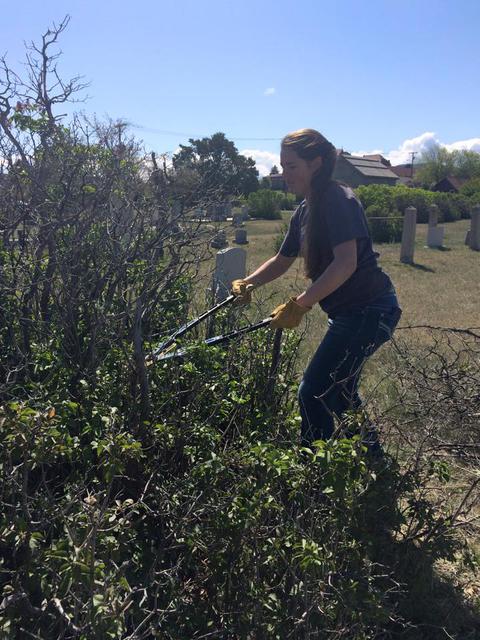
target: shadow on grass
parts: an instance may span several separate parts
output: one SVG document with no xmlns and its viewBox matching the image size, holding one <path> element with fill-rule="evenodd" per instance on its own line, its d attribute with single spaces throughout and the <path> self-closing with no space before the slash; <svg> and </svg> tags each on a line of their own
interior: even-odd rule
<svg viewBox="0 0 480 640">
<path fill-rule="evenodd" d="M 399 521 L 395 522 L 397 513 L 394 507 L 400 494 L 401 476 L 387 471 L 380 474 L 376 486 L 372 487 L 374 503 L 388 505 L 383 516 L 379 518 L 379 512 L 367 514 L 365 523 L 368 528 L 371 541 L 372 559 L 382 565 L 399 586 L 398 593 L 394 594 L 396 601 L 396 611 L 401 621 L 393 623 L 385 629 L 385 638 L 408 640 L 480 640 L 480 612 L 473 609 L 465 600 L 462 592 L 446 579 L 439 575 L 434 566 L 434 549 L 416 541 L 396 539 L 394 532 L 400 530 Z M 440 540 L 437 545 L 449 544 Z"/>
<path fill-rule="evenodd" d="M 409 266 L 417 270 L 431 273 L 435 273 L 435 270 L 430 267 L 425 266 L 418 263 L 412 263 L 407 266 Z"/>
<path fill-rule="evenodd" d="M 430 247 L 427 245 L 425 245 L 424 248 L 429 250 L 431 251 L 444 252 L 448 252 L 452 251 L 452 248 L 450 247 L 441 246 L 435 247 Z"/>
</svg>

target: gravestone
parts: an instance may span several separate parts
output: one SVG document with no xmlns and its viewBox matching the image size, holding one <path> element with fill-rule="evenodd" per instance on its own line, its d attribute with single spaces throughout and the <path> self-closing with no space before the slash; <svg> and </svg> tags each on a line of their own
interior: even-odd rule
<svg viewBox="0 0 480 640">
<path fill-rule="evenodd" d="M 429 206 L 429 222 L 427 234 L 427 247 L 432 248 L 438 248 L 443 246 L 444 232 L 444 226 L 438 226 L 439 213 L 439 209 L 437 205 L 433 204 Z"/>
<path fill-rule="evenodd" d="M 240 248 L 227 248 L 217 252 L 215 270 L 213 278 L 213 290 L 215 293 L 215 301 L 220 302 L 230 295 L 231 284 L 233 280 L 244 278 L 246 274 L 246 251 Z"/>
<path fill-rule="evenodd" d="M 438 248 L 443 247 L 444 231 L 444 226 L 437 226 L 435 227 L 429 227 L 427 233 L 427 248 Z"/>
<path fill-rule="evenodd" d="M 405 210 L 403 225 L 401 245 L 400 262 L 408 264 L 413 264 L 414 250 L 415 245 L 416 225 L 417 210 L 413 207 L 407 207 Z"/>
<path fill-rule="evenodd" d="M 247 235 L 247 231 L 246 229 L 238 228 L 240 229 L 236 229 L 235 236 L 235 243 L 238 244 L 248 244 Z"/>
<path fill-rule="evenodd" d="M 473 250 L 480 251 L 480 205 L 476 205 L 472 208 L 471 215 L 471 224 L 469 236 L 469 247 Z"/>
<path fill-rule="evenodd" d="M 214 237 L 211 242 L 211 247 L 219 249 L 223 249 L 224 247 L 228 246 L 228 242 L 226 237 L 226 233 L 223 229 L 217 232 L 217 233 Z"/>
</svg>

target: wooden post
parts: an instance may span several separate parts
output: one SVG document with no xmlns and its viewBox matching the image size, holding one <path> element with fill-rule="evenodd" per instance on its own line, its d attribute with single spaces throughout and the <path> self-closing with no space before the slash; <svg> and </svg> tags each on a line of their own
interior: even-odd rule
<svg viewBox="0 0 480 640">
<path fill-rule="evenodd" d="M 476 251 L 480 251 L 480 205 L 476 205 L 472 208 L 471 215 L 471 225 L 469 239 L 469 245 L 471 249 Z"/>
<path fill-rule="evenodd" d="M 414 250 L 415 244 L 416 224 L 417 210 L 413 207 L 407 207 L 405 210 L 403 225 L 400 259 L 401 263 L 413 264 Z"/>
</svg>

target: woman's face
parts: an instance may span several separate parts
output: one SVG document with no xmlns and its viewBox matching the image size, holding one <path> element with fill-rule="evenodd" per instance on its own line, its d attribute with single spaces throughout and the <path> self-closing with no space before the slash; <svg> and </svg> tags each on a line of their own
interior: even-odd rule
<svg viewBox="0 0 480 640">
<path fill-rule="evenodd" d="M 287 147 L 282 147 L 281 152 L 281 164 L 283 171 L 283 176 L 289 190 L 297 195 L 304 197 L 309 195 L 311 180 L 313 174 L 321 167 L 321 156 L 309 161 L 300 158 L 294 150 Z"/>
</svg>

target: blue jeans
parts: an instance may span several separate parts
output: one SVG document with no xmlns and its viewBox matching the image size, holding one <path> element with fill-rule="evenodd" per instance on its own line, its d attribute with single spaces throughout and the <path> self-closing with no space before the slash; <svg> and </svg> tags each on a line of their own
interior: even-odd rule
<svg viewBox="0 0 480 640">
<path fill-rule="evenodd" d="M 358 394 L 359 378 L 366 359 L 376 351 L 381 345 L 390 339 L 402 313 L 394 293 L 388 293 L 367 306 L 329 318 L 327 331 L 305 372 L 299 388 L 299 402 L 302 421 L 301 436 L 303 446 L 310 446 L 313 441 L 320 439 L 326 440 L 332 436 L 335 426 L 334 418 L 341 419 L 348 410 L 356 410 L 361 408 L 362 402 Z M 367 425 L 367 435 L 363 434 L 365 443 L 373 452 L 380 449 L 375 428 L 371 425 Z"/>
</svg>

